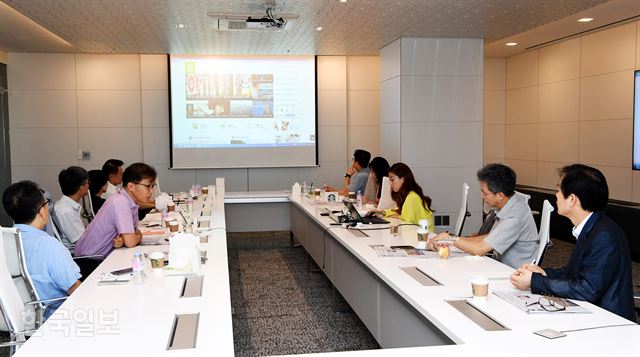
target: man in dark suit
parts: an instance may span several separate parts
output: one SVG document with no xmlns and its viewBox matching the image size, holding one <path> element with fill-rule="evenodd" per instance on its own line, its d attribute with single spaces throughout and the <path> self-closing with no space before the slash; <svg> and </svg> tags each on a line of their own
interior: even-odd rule
<svg viewBox="0 0 640 357">
<path fill-rule="evenodd" d="M 523 290 L 531 289 L 533 293 L 551 295 L 590 302 L 629 320 L 636 322 L 633 298 L 630 255 L 627 239 L 619 226 L 603 213 L 608 200 L 608 187 L 604 175 L 597 169 L 585 165 L 575 164 L 560 169 L 560 181 L 556 195 L 557 199 L 558 213 L 570 219 L 574 225 L 573 234 L 577 241 L 567 266 L 559 269 L 543 269 L 535 265 L 525 264 L 511 275 L 511 282 L 517 288 Z"/>
</svg>

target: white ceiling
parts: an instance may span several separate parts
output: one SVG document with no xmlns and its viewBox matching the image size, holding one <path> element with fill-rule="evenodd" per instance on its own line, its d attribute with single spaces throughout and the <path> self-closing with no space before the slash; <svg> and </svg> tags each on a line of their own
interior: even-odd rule
<svg viewBox="0 0 640 357">
<path fill-rule="evenodd" d="M 639 14 L 640 0 L 371 0 L 349 0 L 345 3 L 335 0 L 276 0 L 276 15 L 291 14 L 299 17 L 290 30 L 274 32 L 256 31 L 247 32 L 219 31 L 213 29 L 214 19 L 209 13 L 228 13 L 254 15 L 263 15 L 265 0 L 5 0 L 0 4 L 0 47 L 6 51 L 35 52 L 117 53 L 272 54 L 363 55 L 377 55 L 380 48 L 400 37 L 459 37 L 484 38 L 489 50 L 493 44 L 496 56 L 509 55 L 526 47 L 525 43 L 504 53 L 501 40 L 556 24 L 557 30 L 546 37 L 529 39 L 539 43 L 603 25 L 597 22 L 576 25 L 575 16 L 580 13 L 593 13 L 617 6 L 619 10 L 614 20 Z M 185 24 L 185 29 L 176 28 L 177 23 Z M 315 31 L 317 26 L 323 26 L 323 31 Z M 566 26 L 557 26 L 565 21 Z"/>
</svg>

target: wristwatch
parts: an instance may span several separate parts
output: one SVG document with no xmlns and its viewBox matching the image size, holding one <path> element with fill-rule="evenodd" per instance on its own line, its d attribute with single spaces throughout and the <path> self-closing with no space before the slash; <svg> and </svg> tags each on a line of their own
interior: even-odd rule
<svg viewBox="0 0 640 357">
<path fill-rule="evenodd" d="M 352 174 L 346 173 L 344 177 L 346 178 L 350 178 L 353 176 L 351 175 Z"/>
</svg>

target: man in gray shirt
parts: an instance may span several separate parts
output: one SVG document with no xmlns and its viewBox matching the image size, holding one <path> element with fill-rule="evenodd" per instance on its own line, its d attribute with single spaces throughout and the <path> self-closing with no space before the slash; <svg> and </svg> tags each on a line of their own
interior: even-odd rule
<svg viewBox="0 0 640 357">
<path fill-rule="evenodd" d="M 366 150 L 356 149 L 352 161 L 352 165 L 348 168 L 343 181 L 343 189 L 336 189 L 329 186 L 325 186 L 325 190 L 330 191 L 338 191 L 341 195 L 345 195 L 351 192 L 364 194 L 369 175 L 369 170 L 368 165 L 372 155 Z"/>
<path fill-rule="evenodd" d="M 483 199 L 496 210 L 497 221 L 488 234 L 469 237 L 451 237 L 446 233 L 441 234 L 433 240 L 454 240 L 454 247 L 474 255 L 483 255 L 493 250 L 497 253 L 497 260 L 516 269 L 526 263 L 531 263 L 536 255 L 539 243 L 537 231 L 528 202 L 529 196 L 515 191 L 516 174 L 511 168 L 500 164 L 490 164 L 480 170 L 477 174 Z"/>
</svg>

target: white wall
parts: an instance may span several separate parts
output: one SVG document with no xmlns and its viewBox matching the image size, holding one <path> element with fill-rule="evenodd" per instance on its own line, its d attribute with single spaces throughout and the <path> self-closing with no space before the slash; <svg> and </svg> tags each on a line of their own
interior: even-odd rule
<svg viewBox="0 0 640 357">
<path fill-rule="evenodd" d="M 484 81 L 483 130 L 483 160 L 485 164 L 505 161 L 505 92 L 506 86 L 505 77 L 506 59 L 502 58 L 484 58 Z"/>
<path fill-rule="evenodd" d="M 169 170 L 169 137 L 168 90 L 166 55 L 109 55 L 9 53 L 8 62 L 10 135 L 11 143 L 12 180 L 32 179 L 59 196 L 58 172 L 66 166 L 77 165 L 90 169 L 100 168 L 107 158 L 120 158 L 128 164 L 138 161 L 145 161 L 157 168 L 163 191 L 183 190 L 194 183 L 212 183 L 217 176 L 226 176 L 228 191 L 287 189 L 294 182 L 303 180 L 336 185 L 342 182 L 343 172 L 349 163 L 354 147 L 363 147 L 370 150 L 374 155 L 378 153 L 379 101 L 379 62 L 377 57 L 350 57 L 342 56 L 318 57 L 318 86 L 319 168 L 229 169 L 201 170 Z M 77 160 L 77 150 L 90 150 L 93 158 L 87 161 Z"/>
<path fill-rule="evenodd" d="M 570 163 L 581 162 L 601 169 L 608 180 L 611 198 L 629 201 L 640 202 L 640 172 L 631 170 L 633 106 L 633 71 L 640 66 L 640 22 L 632 22 L 575 38 L 507 58 L 505 72 L 505 111 L 504 128 L 500 116 L 500 89 L 497 83 L 501 75 L 501 60 L 488 59 L 486 69 L 491 62 L 494 76 L 487 76 L 485 82 L 485 105 L 492 101 L 495 108 L 485 112 L 484 128 L 486 141 L 484 161 L 501 160 L 499 149 L 504 141 L 504 160 L 518 172 L 518 183 L 554 190 L 558 178 L 556 169 Z"/>
<path fill-rule="evenodd" d="M 391 163 L 401 161 L 410 166 L 418 182 L 431 198 L 437 215 L 449 215 L 452 225 L 457 218 L 463 181 L 471 186 L 469 194 L 469 209 L 472 215 L 465 227 L 466 234 L 478 229 L 481 221 L 481 201 L 475 173 L 482 166 L 483 68 L 483 39 L 428 38 L 401 38 L 380 50 L 381 130 L 380 147 Z"/>
</svg>

